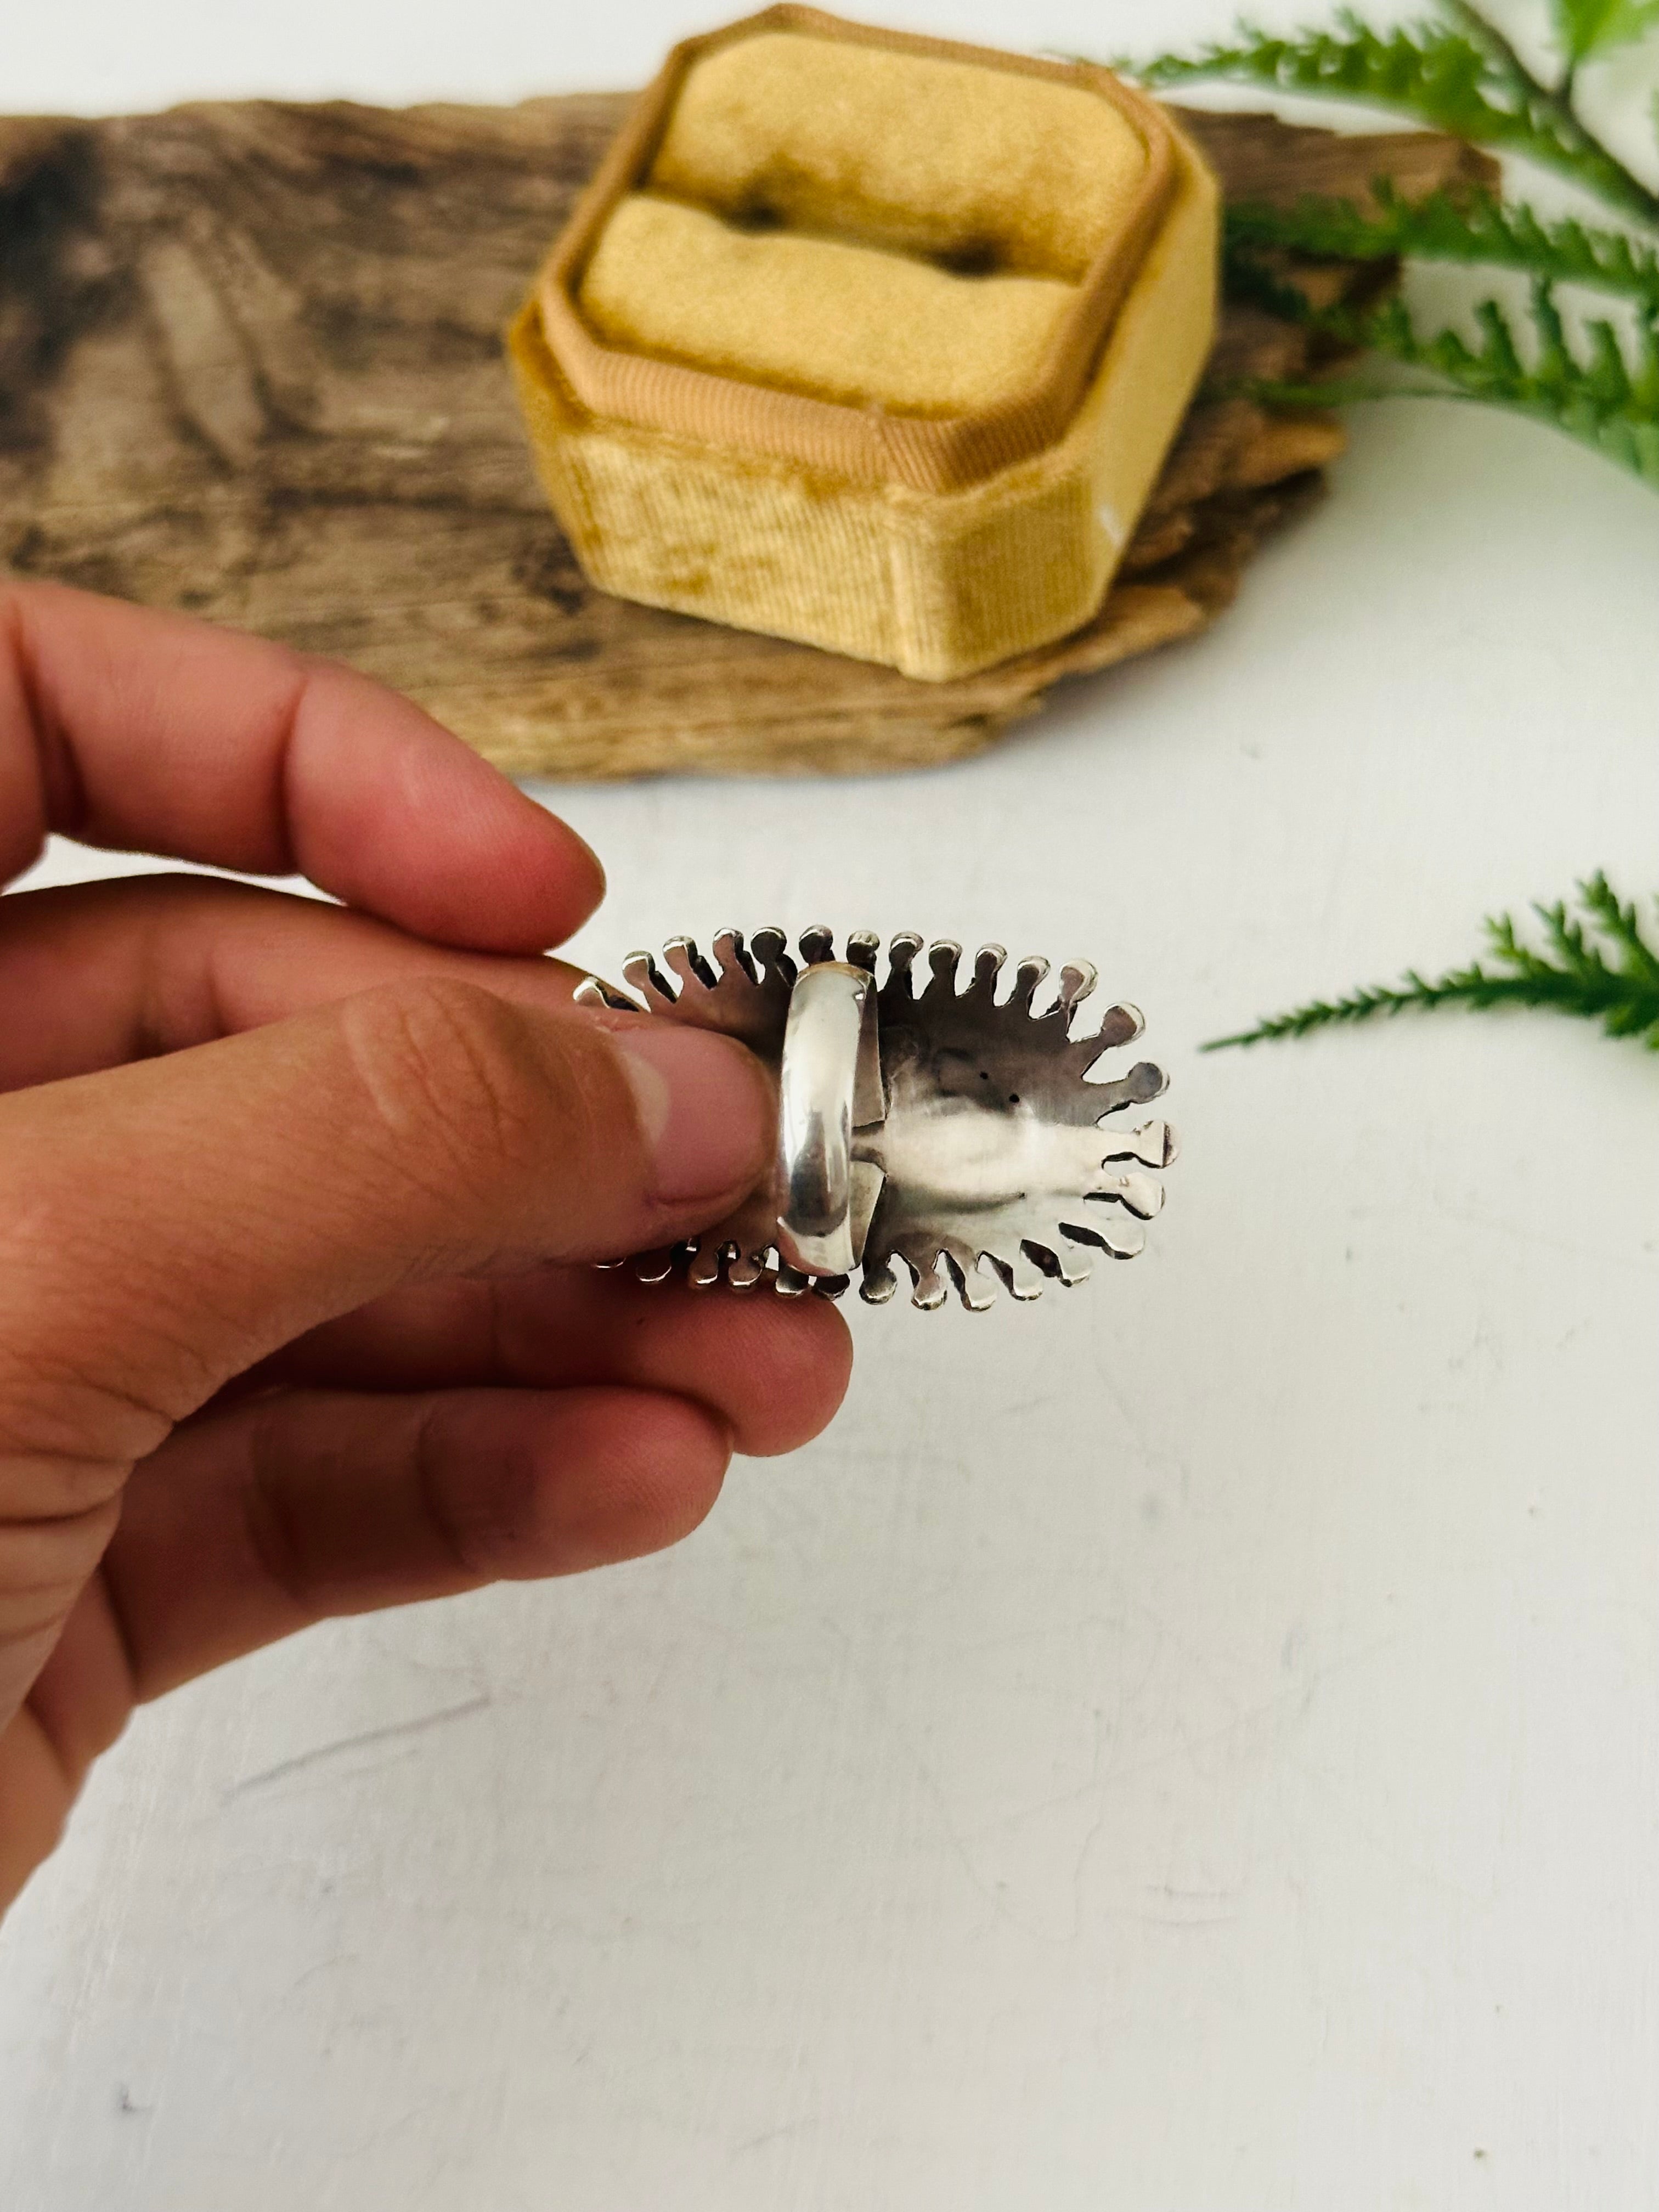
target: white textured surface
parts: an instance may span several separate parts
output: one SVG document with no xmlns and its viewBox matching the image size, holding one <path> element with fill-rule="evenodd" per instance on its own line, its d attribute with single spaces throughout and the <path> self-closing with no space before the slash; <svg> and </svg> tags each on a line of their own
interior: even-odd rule
<svg viewBox="0 0 1659 2212">
<path fill-rule="evenodd" d="M 1146 1257 L 1078 1292 L 983 1317 L 854 1313 L 860 1364 L 842 1420 L 793 1462 L 738 1467 L 714 1520 L 678 1553 L 605 1576 L 319 1631 L 143 1714 L 0 1937 L 0 2200 L 10 2212 L 506 2212 L 556 2204 L 573 2212 L 1647 2212 L 1659 2171 L 1659 1064 L 1549 1017 L 1431 1020 L 1206 1060 L 1195 1042 L 1262 1008 L 1472 951 L 1482 910 L 1559 891 L 1600 864 L 1635 890 L 1659 884 L 1659 514 L 1650 495 L 1540 431 L 1439 405 L 1362 416 L 1330 505 L 1267 553 L 1212 636 L 1085 689 L 981 764 L 896 783 L 570 790 L 557 801 L 610 863 L 613 897 L 578 949 L 599 965 L 675 930 L 820 918 L 1087 956 L 1147 1010 L 1187 1147 Z M 635 76 L 681 20 L 662 7 L 581 18 L 483 6 L 477 73 L 404 13 L 356 0 L 279 69 L 271 40 L 308 12 L 184 9 L 88 45 L 88 106 L 223 89 L 514 90 Z M 1130 11 L 961 5 L 962 29 L 1097 48 L 1144 37 Z M 55 105 L 85 26 L 141 19 L 64 0 L 20 64 Z M 1170 38 L 1225 14 L 1190 4 L 1159 20 Z"/>
</svg>

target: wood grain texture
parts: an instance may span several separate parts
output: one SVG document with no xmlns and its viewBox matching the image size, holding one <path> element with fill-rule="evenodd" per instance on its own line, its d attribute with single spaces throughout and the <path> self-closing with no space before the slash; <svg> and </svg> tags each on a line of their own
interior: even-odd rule
<svg viewBox="0 0 1659 2212">
<path fill-rule="evenodd" d="M 346 660 L 410 693 L 511 773 L 585 779 L 678 772 L 858 772 L 939 763 L 981 749 L 1062 678 L 1086 674 L 1199 630 L 1227 605 L 1261 536 L 1314 494 L 1343 435 L 1331 416 L 1273 416 L 1237 398 L 1195 405 L 1101 615 L 1070 639 L 973 678 L 942 684 L 611 599 L 587 586 L 535 484 L 501 350 L 501 329 L 627 106 L 622 97 L 578 94 L 502 107 L 211 103 L 103 121 L 0 118 L 0 574 L 55 577 L 145 603 L 188 610 Z M 1245 115 L 1186 115 L 1235 200 L 1336 191 L 1359 198 L 1379 173 L 1413 193 L 1489 174 L 1484 158 L 1429 133 L 1351 137 Z M 1304 336 L 1249 308 L 1227 308 L 1212 368 L 1218 380 L 1301 374 L 1309 365 Z M 1301 273 L 1335 298 L 1389 279 L 1392 271 L 1349 264 Z"/>
</svg>

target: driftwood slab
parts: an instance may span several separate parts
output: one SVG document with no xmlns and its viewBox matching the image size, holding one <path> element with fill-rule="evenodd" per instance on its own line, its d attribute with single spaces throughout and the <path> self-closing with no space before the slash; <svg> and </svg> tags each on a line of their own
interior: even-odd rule
<svg viewBox="0 0 1659 2212">
<path fill-rule="evenodd" d="M 1062 677 L 1092 672 L 1201 629 L 1226 605 L 1261 536 L 1317 489 L 1342 433 L 1329 415 L 1273 416 L 1237 398 L 1194 407 L 1116 585 L 1097 619 L 1062 643 L 970 679 L 934 686 L 848 659 L 610 599 L 586 586 L 533 481 L 501 351 L 501 328 L 626 107 L 623 99 L 587 94 L 508 106 L 211 104 L 126 119 L 0 118 L 0 574 L 55 577 L 143 602 L 192 611 L 346 660 L 407 691 L 510 772 L 584 779 L 673 772 L 861 771 L 938 763 L 979 750 Z M 1429 133 L 1346 137 L 1249 115 L 1188 115 L 1234 200 L 1335 191 L 1361 199 L 1379 173 L 1413 193 L 1486 177 L 1483 157 Z M 1309 365 L 1304 337 L 1250 308 L 1227 308 L 1214 366 L 1218 379 L 1297 376 Z M 1389 279 L 1391 271 L 1340 264 L 1300 275 L 1337 298 Z"/>
</svg>

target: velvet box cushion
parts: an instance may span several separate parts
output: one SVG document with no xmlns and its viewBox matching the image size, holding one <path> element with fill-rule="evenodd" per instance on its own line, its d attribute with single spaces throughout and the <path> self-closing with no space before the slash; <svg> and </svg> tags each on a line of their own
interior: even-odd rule
<svg viewBox="0 0 1659 2212">
<path fill-rule="evenodd" d="M 1062 80 L 799 32 L 772 31 L 714 49 L 690 68 L 648 173 L 651 188 L 744 220 L 767 216 L 789 228 L 842 235 L 888 249 L 1082 283 L 1095 258 L 1124 227 L 1147 170 L 1147 147 L 1126 113 L 1096 91 Z"/>
<path fill-rule="evenodd" d="M 715 48 L 694 64 L 680 88 L 642 190 L 623 196 L 605 222 L 577 291 L 582 313 L 605 342 L 841 404 L 946 416 L 1016 401 L 1035 385 L 1094 261 L 1131 223 L 1149 165 L 1147 145 L 1112 102 L 1069 82 L 808 34 L 772 32 Z"/>
<path fill-rule="evenodd" d="M 963 276 L 913 255 L 872 250 L 842 239 L 785 230 L 750 233 L 697 206 L 641 191 L 624 198 L 606 223 L 580 287 L 580 303 L 588 321 L 605 342 L 693 363 L 705 369 L 854 406 L 877 405 L 924 415 L 957 415 L 1014 398 L 1028 386 L 1076 295 L 1074 285 L 1041 275 Z"/>
</svg>

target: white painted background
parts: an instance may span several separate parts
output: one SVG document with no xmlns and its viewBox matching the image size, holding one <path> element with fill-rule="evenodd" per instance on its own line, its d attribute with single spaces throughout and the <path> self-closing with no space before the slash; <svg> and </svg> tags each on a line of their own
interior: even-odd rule
<svg viewBox="0 0 1659 2212">
<path fill-rule="evenodd" d="M 674 785 L 549 793 L 606 857 L 613 896 L 577 949 L 598 965 L 676 930 L 820 918 L 1089 957 L 1147 1009 L 1187 1146 L 1147 1257 L 1079 1292 L 985 1317 L 854 1312 L 860 1363 L 842 1419 L 792 1462 L 738 1465 L 715 1518 L 678 1553 L 600 1576 L 320 1630 L 149 1709 L 94 1781 L 64 1849 L 0 1935 L 0 2204 L 21 2212 L 1642 2212 L 1659 2203 L 1659 1062 L 1549 1017 L 1418 1021 L 1243 1057 L 1197 1058 L 1200 1039 L 1296 997 L 1467 955 L 1484 910 L 1562 890 L 1599 864 L 1633 890 L 1659 887 L 1659 504 L 1545 432 L 1437 404 L 1359 416 L 1329 505 L 1267 553 L 1212 635 L 1069 695 L 989 759 L 933 777 L 828 785 Z M 700 8 L 291 0 L 283 8 L 59 0 L 7 21 L 3 105 L 119 109 L 204 92 L 488 96 L 637 81 Z M 893 0 L 888 20 L 1100 52 L 1224 28 L 1225 5 Z M 46 876 L 106 865 L 59 849 Z"/>
</svg>

